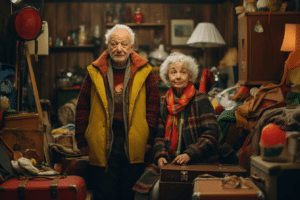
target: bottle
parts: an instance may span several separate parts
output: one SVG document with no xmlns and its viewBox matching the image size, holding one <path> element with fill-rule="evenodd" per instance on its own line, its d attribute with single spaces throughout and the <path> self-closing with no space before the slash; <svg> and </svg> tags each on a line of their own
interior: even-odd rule
<svg viewBox="0 0 300 200">
<path fill-rule="evenodd" d="M 85 32 L 85 27 L 84 25 L 80 25 L 79 30 L 78 41 L 78 45 L 83 46 L 81 45 L 86 45 L 87 43 L 87 36 Z"/>
<path fill-rule="evenodd" d="M 144 17 L 140 10 L 140 8 L 137 8 L 137 9 L 133 17 L 134 21 L 139 24 L 140 23 L 143 21 Z"/>
<path fill-rule="evenodd" d="M 100 48 L 102 43 L 100 35 L 100 26 L 98 25 L 96 25 L 94 31 L 94 35 L 93 42 L 95 46 L 94 57 L 95 58 L 97 58 L 100 54 Z"/>
</svg>

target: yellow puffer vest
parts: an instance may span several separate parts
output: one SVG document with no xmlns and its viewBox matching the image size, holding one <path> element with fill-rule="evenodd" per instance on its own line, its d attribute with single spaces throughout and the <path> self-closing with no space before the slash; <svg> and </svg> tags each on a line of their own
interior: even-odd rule
<svg viewBox="0 0 300 200">
<path fill-rule="evenodd" d="M 109 142 L 110 126 L 109 111 L 104 81 L 102 74 L 98 69 L 91 65 L 87 69 L 92 80 L 91 91 L 91 105 L 89 119 L 89 123 L 85 135 L 89 148 L 89 161 L 91 165 L 105 167 L 107 163 L 107 153 L 110 148 Z M 147 64 L 145 66 L 141 67 L 135 72 L 129 92 L 128 135 L 128 153 L 131 164 L 136 163 L 143 163 L 144 161 L 145 149 L 149 134 L 149 128 L 146 119 L 146 89 L 145 82 L 148 75 L 153 68 Z"/>
</svg>

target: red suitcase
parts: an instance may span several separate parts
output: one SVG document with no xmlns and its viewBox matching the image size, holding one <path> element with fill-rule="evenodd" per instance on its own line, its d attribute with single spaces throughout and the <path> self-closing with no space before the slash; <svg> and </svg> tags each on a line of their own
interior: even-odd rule
<svg viewBox="0 0 300 200">
<path fill-rule="evenodd" d="M 85 200 L 87 194 L 86 189 L 86 185 L 84 179 L 78 176 L 57 176 L 53 177 L 39 177 L 13 178 L 8 180 L 0 185 L 0 199 L 3 200 L 54 200 Z"/>
</svg>

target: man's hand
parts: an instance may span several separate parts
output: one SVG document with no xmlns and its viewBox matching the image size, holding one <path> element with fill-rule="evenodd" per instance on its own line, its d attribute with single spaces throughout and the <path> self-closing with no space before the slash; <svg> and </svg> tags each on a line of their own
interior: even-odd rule
<svg viewBox="0 0 300 200">
<path fill-rule="evenodd" d="M 179 155 L 173 160 L 171 164 L 178 164 L 182 165 L 183 164 L 187 164 L 190 160 L 190 158 L 188 154 L 184 153 L 184 154 Z"/>
<path fill-rule="evenodd" d="M 166 159 L 162 157 L 163 158 L 159 158 L 158 161 L 158 167 L 161 169 L 164 165 L 168 163 Z"/>
</svg>

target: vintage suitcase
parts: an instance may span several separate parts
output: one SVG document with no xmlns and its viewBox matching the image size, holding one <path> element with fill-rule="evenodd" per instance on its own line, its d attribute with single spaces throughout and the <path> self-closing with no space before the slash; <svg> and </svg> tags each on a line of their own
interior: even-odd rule
<svg viewBox="0 0 300 200">
<path fill-rule="evenodd" d="M 89 157 L 87 156 L 83 156 L 79 157 L 62 157 L 61 160 L 62 168 L 62 172 L 68 175 L 74 175 L 82 177 L 85 181 L 86 183 L 87 189 L 91 189 L 91 182 L 89 178 Z"/>
<path fill-rule="evenodd" d="M 87 195 L 85 182 L 82 177 L 76 176 L 56 176 L 54 177 L 46 177 L 22 178 L 23 179 L 13 178 L 8 180 L 0 185 L 0 199 L 3 200 L 50 200 L 54 199 L 59 200 L 85 200 Z"/>
<path fill-rule="evenodd" d="M 253 183 L 251 179 L 247 178 L 242 178 L 235 176 L 232 176 L 224 178 L 196 178 L 193 183 L 193 191 L 192 200 L 209 200 L 213 199 L 224 200 L 263 200 L 264 196 L 263 192 Z"/>
<path fill-rule="evenodd" d="M 261 156 L 252 156 L 250 162 L 250 175 L 254 182 L 265 194 L 267 200 L 295 199 L 295 196 L 299 196 L 300 181 L 300 163 L 285 163 L 271 162 L 263 161 Z"/>
<path fill-rule="evenodd" d="M 215 164 L 210 165 L 206 164 L 188 165 L 176 165 L 166 164 L 161 170 L 161 177 L 159 185 L 160 185 L 159 194 L 161 200 L 180 200 L 188 198 L 191 198 L 192 194 L 192 184 L 194 179 L 198 176 L 204 174 L 209 174 L 221 178 L 225 176 L 234 175 L 246 177 L 247 175 L 247 170 L 237 165 L 219 164 L 221 165 Z"/>
<path fill-rule="evenodd" d="M 218 177 L 223 177 L 229 175 L 236 175 L 246 177 L 247 175 L 247 170 L 238 165 L 220 164 L 210 164 L 212 165 L 207 164 L 187 165 L 178 165 L 166 164 L 161 170 L 161 181 L 172 182 L 187 182 L 192 183 L 195 178 L 199 175 L 204 174 L 209 174 Z"/>
</svg>

